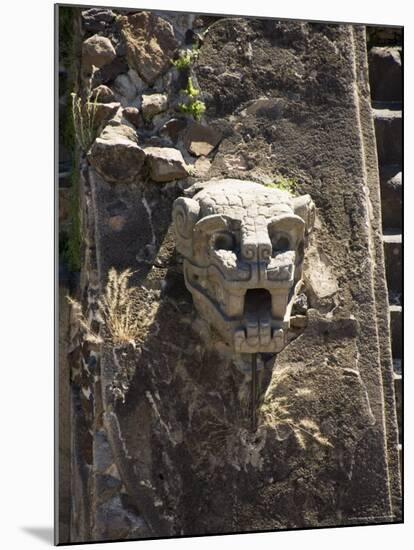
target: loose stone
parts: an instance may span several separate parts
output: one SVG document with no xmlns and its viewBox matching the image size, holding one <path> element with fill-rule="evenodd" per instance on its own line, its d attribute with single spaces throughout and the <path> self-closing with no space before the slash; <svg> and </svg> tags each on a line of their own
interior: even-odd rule
<svg viewBox="0 0 414 550">
<path fill-rule="evenodd" d="M 129 65 L 136 70 L 139 75 L 150 85 L 171 66 L 171 61 L 178 46 L 172 25 L 160 17 L 148 12 L 144 11 L 127 16 L 121 16 L 118 20 L 119 27 L 126 43 L 127 55 L 129 61 Z"/>
<path fill-rule="evenodd" d="M 92 146 L 88 154 L 88 158 L 91 164 L 102 177 L 107 181 L 111 183 L 131 183 L 135 181 L 141 172 L 145 157 L 144 151 L 138 146 L 137 139 L 135 132 L 128 126 L 120 124 L 115 126 L 107 125 Z"/>
<path fill-rule="evenodd" d="M 221 133 L 211 127 L 197 123 L 192 123 L 185 132 L 184 138 L 184 142 L 189 152 L 196 156 L 207 156 L 217 145 L 220 141 L 221 137 Z"/>
<path fill-rule="evenodd" d="M 142 112 L 145 120 L 150 120 L 156 115 L 166 110 L 168 105 L 167 96 L 164 94 L 152 94 L 150 95 L 143 95 L 142 100 Z"/>
<path fill-rule="evenodd" d="M 84 41 L 82 47 L 82 62 L 85 69 L 90 70 L 93 66 L 100 68 L 114 60 L 116 56 L 115 50 L 110 40 L 106 37 L 94 35 Z"/>
<path fill-rule="evenodd" d="M 145 151 L 150 172 L 150 176 L 153 181 L 160 182 L 166 182 L 187 177 L 188 175 L 188 171 L 183 157 L 182 156 L 181 152 L 174 148 L 158 147 L 147 147 Z"/>
</svg>

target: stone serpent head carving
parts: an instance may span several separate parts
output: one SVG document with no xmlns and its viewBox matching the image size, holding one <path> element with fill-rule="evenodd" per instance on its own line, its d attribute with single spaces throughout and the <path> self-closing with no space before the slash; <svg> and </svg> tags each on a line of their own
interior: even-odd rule
<svg viewBox="0 0 414 550">
<path fill-rule="evenodd" d="M 213 326 L 234 351 L 241 353 L 280 352 L 286 344 L 291 310 L 298 284 L 301 279 L 305 245 L 308 233 L 312 230 L 315 214 L 314 205 L 309 195 L 293 198 L 289 193 L 253 182 L 230 179 L 208 181 L 192 198 L 180 197 L 174 202 L 173 215 L 177 249 L 184 257 L 183 267 L 186 286 L 192 294 L 194 303 L 200 315 Z"/>
</svg>

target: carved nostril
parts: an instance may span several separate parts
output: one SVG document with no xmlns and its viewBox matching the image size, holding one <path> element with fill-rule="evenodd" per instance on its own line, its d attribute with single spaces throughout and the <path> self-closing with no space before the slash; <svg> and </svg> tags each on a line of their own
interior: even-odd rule
<svg viewBox="0 0 414 550">
<path fill-rule="evenodd" d="M 259 245 L 259 258 L 257 258 L 261 261 L 268 261 L 270 258 L 272 254 L 272 247 L 270 243 L 263 243 Z"/>
<path fill-rule="evenodd" d="M 249 242 L 251 243 L 244 243 L 241 248 L 242 255 L 243 259 L 248 260 L 255 260 L 257 257 L 257 246 L 255 243 Z"/>
</svg>

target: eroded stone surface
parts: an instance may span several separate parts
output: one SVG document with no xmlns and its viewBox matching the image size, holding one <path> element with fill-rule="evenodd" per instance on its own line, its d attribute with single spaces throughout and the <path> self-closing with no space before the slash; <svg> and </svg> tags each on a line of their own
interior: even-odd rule
<svg viewBox="0 0 414 550">
<path fill-rule="evenodd" d="M 105 180 L 112 183 L 131 183 L 135 181 L 140 173 L 145 159 L 145 152 L 138 146 L 136 134 L 129 126 L 123 125 L 107 125 L 100 135 L 95 141 L 88 154 L 88 158 L 90 163 Z"/>
<path fill-rule="evenodd" d="M 134 125 L 136 127 L 140 126 L 141 122 L 140 116 L 140 113 L 138 109 L 134 107 L 125 107 L 122 112 L 123 116 L 127 119 L 127 121 Z"/>
<path fill-rule="evenodd" d="M 369 74 L 370 78 L 371 96 L 374 101 L 402 101 L 402 72 L 401 49 L 388 47 L 373 47 L 369 52 L 369 59 L 370 69 Z"/>
<path fill-rule="evenodd" d="M 220 132 L 208 126 L 197 123 L 191 123 L 184 134 L 184 142 L 189 152 L 196 156 L 206 156 L 210 154 L 220 141 L 221 137 Z"/>
<path fill-rule="evenodd" d="M 188 173 L 185 162 L 180 151 L 176 149 L 165 147 L 147 147 L 145 151 L 151 179 L 156 182 L 166 182 L 187 177 Z"/>
<path fill-rule="evenodd" d="M 106 122 L 115 115 L 120 107 L 120 103 L 116 102 L 110 102 L 105 103 L 97 102 L 90 106 L 94 113 L 94 122 L 98 127 Z"/>
<path fill-rule="evenodd" d="M 118 20 L 118 24 L 126 43 L 128 57 L 130 66 L 135 69 L 142 78 L 149 84 L 153 84 L 158 77 L 165 72 L 170 65 L 178 44 L 175 38 L 172 25 L 160 17 L 145 11 L 127 16 L 121 16 Z"/>
<path fill-rule="evenodd" d="M 142 112 L 145 119 L 149 120 L 158 114 L 166 110 L 168 105 L 167 95 L 163 94 L 156 94 L 142 95 Z"/>
<path fill-rule="evenodd" d="M 113 22 L 115 18 L 115 14 L 112 10 L 108 9 L 100 8 L 93 8 L 86 10 L 82 11 L 82 16 L 84 28 L 89 31 L 94 32 L 98 32 L 103 31 Z"/>
<path fill-rule="evenodd" d="M 116 58 L 116 52 L 109 38 L 102 36 L 96 34 L 84 41 L 82 47 L 82 62 L 85 70 L 91 70 L 93 65 L 98 68 L 98 69 L 108 64 Z"/>
</svg>

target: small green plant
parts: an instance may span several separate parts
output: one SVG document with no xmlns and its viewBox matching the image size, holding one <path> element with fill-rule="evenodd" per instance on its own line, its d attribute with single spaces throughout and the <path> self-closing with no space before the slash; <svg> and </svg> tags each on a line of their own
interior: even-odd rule
<svg viewBox="0 0 414 550">
<path fill-rule="evenodd" d="M 179 55 L 178 59 L 173 61 L 173 64 L 178 71 L 184 71 L 189 69 L 194 61 L 198 58 L 199 53 L 195 46 L 190 50 L 181 51 Z"/>
<path fill-rule="evenodd" d="M 197 121 L 199 121 L 206 110 L 205 103 L 197 99 L 196 99 L 200 92 L 199 90 L 194 87 L 191 76 L 190 78 L 189 76 L 186 89 L 181 91 L 181 93 L 185 94 L 188 99 L 187 103 L 180 103 L 178 106 L 180 112 L 185 113 L 190 115 Z"/>
<path fill-rule="evenodd" d="M 297 183 L 294 179 L 288 178 L 283 177 L 285 176 L 279 176 L 276 181 L 265 184 L 267 188 L 268 187 L 278 189 L 282 191 L 285 191 L 293 195 L 296 191 Z"/>
</svg>

